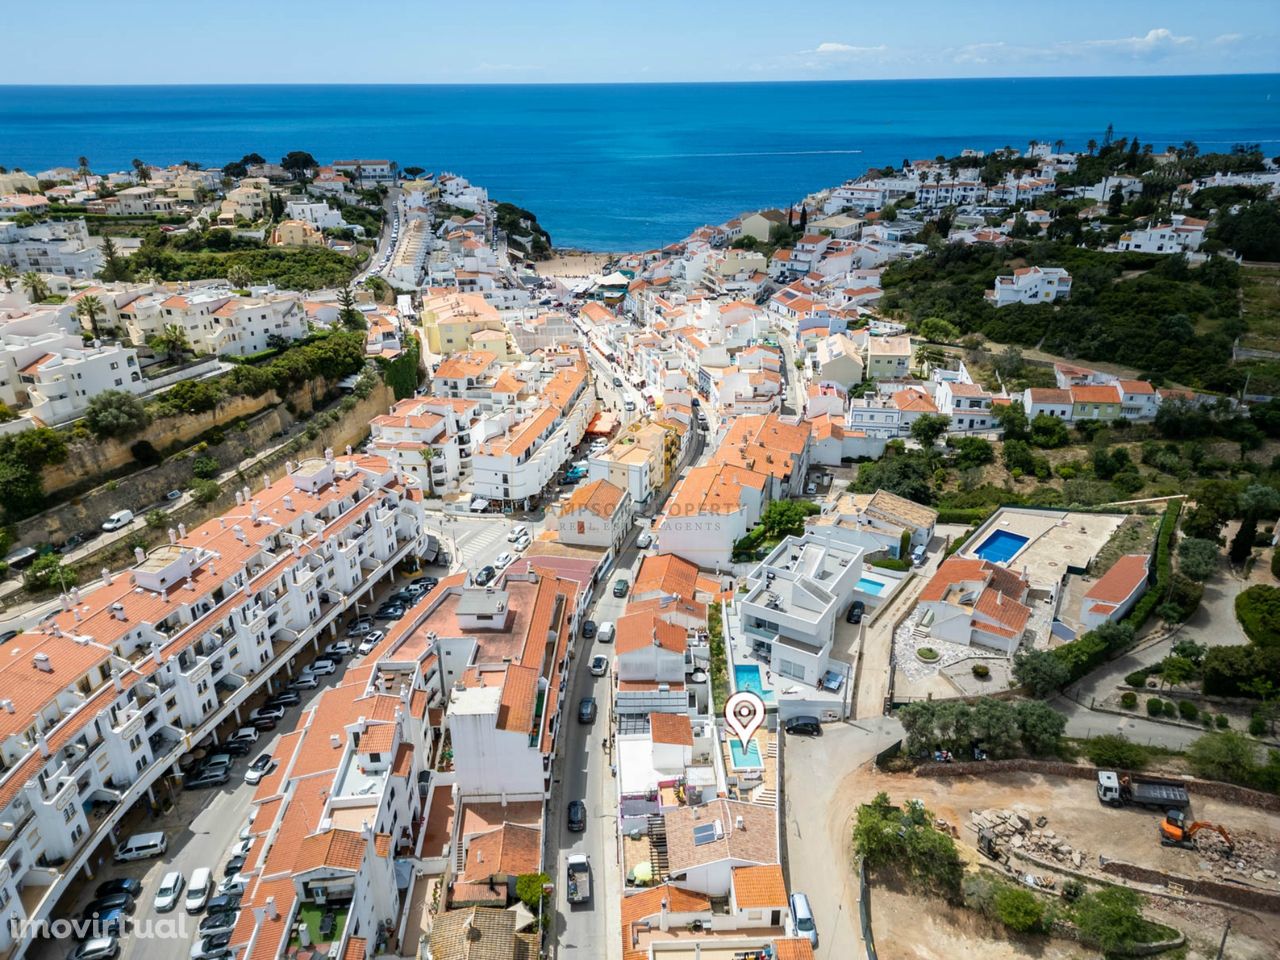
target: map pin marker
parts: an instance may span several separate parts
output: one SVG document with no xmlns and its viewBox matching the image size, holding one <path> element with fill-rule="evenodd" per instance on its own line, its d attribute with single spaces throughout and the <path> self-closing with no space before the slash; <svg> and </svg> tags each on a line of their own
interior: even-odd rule
<svg viewBox="0 0 1280 960">
<path fill-rule="evenodd" d="M 754 734 L 765 721 L 766 707 L 759 695 L 749 691 L 739 691 L 728 698 L 725 705 L 724 718 L 727 726 L 738 737 L 741 747 L 745 751 Z"/>
</svg>

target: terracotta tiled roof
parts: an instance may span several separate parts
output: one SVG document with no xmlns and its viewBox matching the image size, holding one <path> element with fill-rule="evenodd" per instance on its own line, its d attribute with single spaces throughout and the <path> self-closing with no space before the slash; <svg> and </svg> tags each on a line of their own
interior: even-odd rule
<svg viewBox="0 0 1280 960">
<path fill-rule="evenodd" d="M 698 568 L 690 562 L 674 555 L 645 555 L 635 579 L 633 594 L 639 595 L 655 591 L 689 600 L 693 599 L 695 593 Z"/>
<path fill-rule="evenodd" d="M 693 740 L 691 721 L 688 714 L 650 713 L 651 739 L 653 743 L 683 746 L 692 746 Z"/>
<path fill-rule="evenodd" d="M 606 479 L 600 479 L 581 486 L 577 487 L 567 501 L 566 512 L 571 513 L 588 511 L 604 519 L 612 518 L 626 492 Z"/>
<path fill-rule="evenodd" d="M 648 613 L 626 615 L 618 619 L 616 623 L 617 631 L 614 649 L 619 656 L 654 646 L 683 655 L 687 647 L 687 631 L 682 627 L 670 624 Z"/>
<path fill-rule="evenodd" d="M 1108 604 L 1117 605 L 1127 599 L 1148 576 L 1148 557 L 1144 555 L 1126 555 L 1119 558 L 1109 570 L 1092 585 L 1085 595 L 1085 599 Z"/>
<path fill-rule="evenodd" d="M 1112 385 L 1104 385 L 1100 386 L 1073 386 L 1070 390 L 1073 403 L 1090 403 L 1113 404 L 1120 402 L 1120 397 L 1116 387 Z"/>
<path fill-rule="evenodd" d="M 537 697 L 539 672 L 535 667 L 517 664 L 508 664 L 505 672 L 497 722 L 498 729 L 526 733 L 532 732 Z"/>
<path fill-rule="evenodd" d="M 785 908 L 788 904 L 787 892 L 781 866 L 775 863 L 755 866 L 735 867 L 732 872 L 732 886 L 734 899 L 739 908 L 746 909 Z"/>
<path fill-rule="evenodd" d="M 501 827 L 471 839 L 467 849 L 463 879 L 467 882 L 483 882 L 496 875 L 514 876 L 537 872 L 540 860 L 541 831 L 538 827 L 505 822 Z"/>
<path fill-rule="evenodd" d="M 363 859 L 366 842 L 358 831 L 332 829 L 323 833 L 314 834 L 305 838 L 298 847 L 292 873 L 298 874 L 322 867 L 357 872 Z"/>
<path fill-rule="evenodd" d="M 774 960 L 815 960 L 812 945 L 808 939 L 797 937 L 779 939 L 773 940 L 774 954 Z"/>
</svg>

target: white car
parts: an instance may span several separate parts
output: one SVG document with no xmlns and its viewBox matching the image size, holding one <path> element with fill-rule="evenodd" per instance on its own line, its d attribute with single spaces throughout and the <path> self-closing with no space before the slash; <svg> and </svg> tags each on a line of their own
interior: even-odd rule
<svg viewBox="0 0 1280 960">
<path fill-rule="evenodd" d="M 308 669 L 315 675 L 319 676 L 332 674 L 336 672 L 337 667 L 334 661 L 324 658 L 320 658 L 313 662 Z"/>
<path fill-rule="evenodd" d="M 645 549 L 652 545 L 653 540 L 651 534 L 647 531 L 642 531 L 637 538 L 636 544 L 639 549 Z"/>
<path fill-rule="evenodd" d="M 248 767 L 244 775 L 244 781 L 249 784 L 257 784 L 275 767 L 275 761 L 269 752 L 264 752 L 255 759 Z"/>
<path fill-rule="evenodd" d="M 187 891 L 184 903 L 185 910 L 191 914 L 196 914 L 202 911 L 210 896 L 213 886 L 212 871 L 206 867 L 201 867 L 194 870 Z"/>
<path fill-rule="evenodd" d="M 220 884 L 218 888 L 219 895 L 236 895 L 243 894 L 246 887 L 246 881 L 242 874 L 237 873 L 225 878 Z"/>
<path fill-rule="evenodd" d="M 372 652 L 383 639 L 385 635 L 383 631 L 377 630 L 366 635 L 357 648 L 357 655 L 364 656 Z"/>
<path fill-rule="evenodd" d="M 494 567 L 499 570 L 504 569 L 512 563 L 514 559 L 510 553 L 504 552 L 498 556 L 494 562 Z"/>
<path fill-rule="evenodd" d="M 175 908 L 181 895 L 185 882 L 183 875 L 177 871 L 172 871 L 165 874 L 155 895 L 154 905 L 157 912 L 168 912 Z"/>
<path fill-rule="evenodd" d="M 259 731 L 255 728 L 251 726 L 246 726 L 238 729 L 228 740 L 231 741 L 243 741 L 253 743 L 259 739 Z"/>
<path fill-rule="evenodd" d="M 508 542 L 515 542 L 529 535 L 528 527 L 524 525 L 515 525 L 509 532 L 506 538 Z"/>
<path fill-rule="evenodd" d="M 238 842 L 231 850 L 230 857 L 247 857 L 251 851 L 254 843 L 254 838 L 248 838 Z"/>
<path fill-rule="evenodd" d="M 132 511 L 125 509 L 112 514 L 101 524 L 101 529 L 106 532 L 112 532 L 123 528 L 129 525 L 134 519 L 134 515 Z"/>
<path fill-rule="evenodd" d="M 330 643 L 323 648 L 323 654 L 327 657 L 333 656 L 340 658 L 352 655 L 356 649 L 355 645 L 345 640 Z"/>
<path fill-rule="evenodd" d="M 592 676 L 601 677 L 607 674 L 609 667 L 609 661 L 607 657 L 603 655 L 596 655 L 591 659 L 589 668 Z"/>
</svg>

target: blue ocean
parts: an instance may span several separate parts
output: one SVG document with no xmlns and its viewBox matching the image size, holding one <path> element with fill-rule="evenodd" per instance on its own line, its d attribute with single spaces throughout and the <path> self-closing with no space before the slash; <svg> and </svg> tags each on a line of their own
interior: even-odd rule
<svg viewBox="0 0 1280 960">
<path fill-rule="evenodd" d="M 533 209 L 559 246 L 598 250 L 637 250 L 677 240 L 702 223 L 720 222 L 743 210 L 782 203 L 888 163 L 1049 139 L 1080 149 L 1112 124 L 1118 136 L 1137 136 L 1158 149 L 1192 138 L 1206 151 L 1248 141 L 1280 154 L 1280 74 L 1248 76 L 619 85 L 335 86 L 0 86 L 0 164 L 34 171 L 88 157 L 95 170 L 126 169 L 135 156 L 160 165 L 189 159 L 213 166 L 255 151 L 274 161 L 294 148 L 310 151 L 322 162 L 357 155 L 459 173 L 489 188 L 491 195 Z"/>
</svg>

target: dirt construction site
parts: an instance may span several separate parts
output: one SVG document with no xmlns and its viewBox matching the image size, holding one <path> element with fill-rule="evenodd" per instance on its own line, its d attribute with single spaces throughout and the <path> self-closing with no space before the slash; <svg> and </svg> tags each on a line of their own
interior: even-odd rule
<svg viewBox="0 0 1280 960">
<path fill-rule="evenodd" d="M 883 790 L 896 803 L 918 798 L 956 838 L 967 861 L 992 867 L 1053 896 L 1071 876 L 1130 887 L 1149 895 L 1146 915 L 1184 931 L 1188 939 L 1185 957 L 1214 957 L 1228 917 L 1232 924 L 1231 943 L 1224 956 L 1250 959 L 1280 956 L 1280 814 L 1192 793 L 1187 821 L 1207 821 L 1225 828 L 1233 842 L 1230 848 L 1220 834 L 1208 828 L 1196 833 L 1193 849 L 1162 845 L 1159 835 L 1162 812 L 1135 807 L 1115 808 L 1099 803 L 1092 780 L 1020 772 L 948 777 L 883 772 L 868 764 L 845 782 L 857 795 L 847 799 L 863 804 Z M 912 909 L 909 893 L 876 888 L 872 896 L 878 952 L 883 959 L 945 957 L 1096 956 L 1076 944 L 1054 941 L 1049 949 L 1021 953 L 1016 943 L 973 942 L 983 924 L 968 911 L 916 907 L 916 916 L 927 916 L 914 936 L 894 920 Z M 995 861 L 977 854 L 980 831 L 994 839 Z"/>
</svg>

